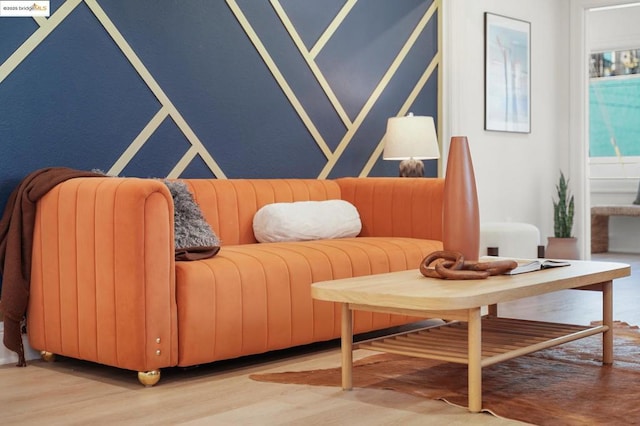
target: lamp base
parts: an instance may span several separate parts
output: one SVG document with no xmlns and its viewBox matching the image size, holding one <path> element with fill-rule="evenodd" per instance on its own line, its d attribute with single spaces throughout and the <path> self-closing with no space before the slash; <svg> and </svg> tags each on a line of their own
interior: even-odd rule
<svg viewBox="0 0 640 426">
<path fill-rule="evenodd" d="M 399 177 L 424 177 L 424 165 L 422 161 L 411 158 L 410 159 L 402 160 L 399 166 Z"/>
</svg>

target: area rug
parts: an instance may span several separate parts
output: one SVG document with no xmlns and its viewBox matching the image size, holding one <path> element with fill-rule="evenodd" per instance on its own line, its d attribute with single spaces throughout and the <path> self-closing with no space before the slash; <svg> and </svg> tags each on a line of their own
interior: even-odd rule
<svg viewBox="0 0 640 426">
<path fill-rule="evenodd" d="M 617 321 L 614 328 L 614 365 L 605 367 L 601 365 L 602 335 L 593 336 L 494 365 L 483 369 L 483 409 L 498 416 L 539 425 L 619 425 L 640 424 L 640 332 L 637 327 Z M 439 399 L 463 407 L 467 407 L 467 370 L 466 365 L 388 354 L 376 354 L 354 362 L 353 379 L 354 388 L 367 388 L 388 389 L 432 399 Z M 325 386 L 341 386 L 341 371 L 337 368 L 296 372 L 253 374 L 249 378 L 258 381 Z"/>
</svg>

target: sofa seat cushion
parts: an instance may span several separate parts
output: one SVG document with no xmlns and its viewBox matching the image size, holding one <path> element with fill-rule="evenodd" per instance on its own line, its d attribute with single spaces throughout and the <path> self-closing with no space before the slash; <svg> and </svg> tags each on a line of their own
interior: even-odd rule
<svg viewBox="0 0 640 426">
<path fill-rule="evenodd" d="M 310 286 L 313 282 L 418 268 L 421 261 L 427 254 L 443 248 L 440 241 L 398 237 L 357 237 L 340 239 L 224 246 L 218 255 L 212 258 L 190 262 L 176 262 L 176 294 L 178 309 L 179 365 L 191 365 L 250 354 L 259 353 L 340 337 L 340 307 L 336 304 L 312 300 Z M 411 322 L 409 317 L 376 313 L 356 312 L 354 332 L 359 333 Z"/>
</svg>

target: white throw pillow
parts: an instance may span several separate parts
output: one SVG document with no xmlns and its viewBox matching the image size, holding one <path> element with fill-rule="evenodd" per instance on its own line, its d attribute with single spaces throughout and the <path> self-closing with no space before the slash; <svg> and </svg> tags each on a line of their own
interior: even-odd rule
<svg viewBox="0 0 640 426">
<path fill-rule="evenodd" d="M 300 241 L 324 239 L 354 237 L 359 234 L 362 226 L 357 209 L 349 202 L 342 200 L 328 200 L 324 201 L 306 201 L 268 204 L 259 209 L 254 216 L 253 227 L 256 239 L 260 242 Z"/>
</svg>

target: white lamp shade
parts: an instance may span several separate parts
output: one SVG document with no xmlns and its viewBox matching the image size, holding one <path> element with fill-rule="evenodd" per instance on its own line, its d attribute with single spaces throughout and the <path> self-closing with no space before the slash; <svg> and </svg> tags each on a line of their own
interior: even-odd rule
<svg viewBox="0 0 640 426">
<path fill-rule="evenodd" d="M 438 159 L 440 155 L 436 132 L 433 117 L 427 116 L 417 116 L 410 115 L 402 117 L 393 117 L 388 119 L 387 128 L 384 138 L 384 144 L 383 159 L 388 160 L 403 160 L 412 158 L 417 160 L 428 159 Z"/>
</svg>

